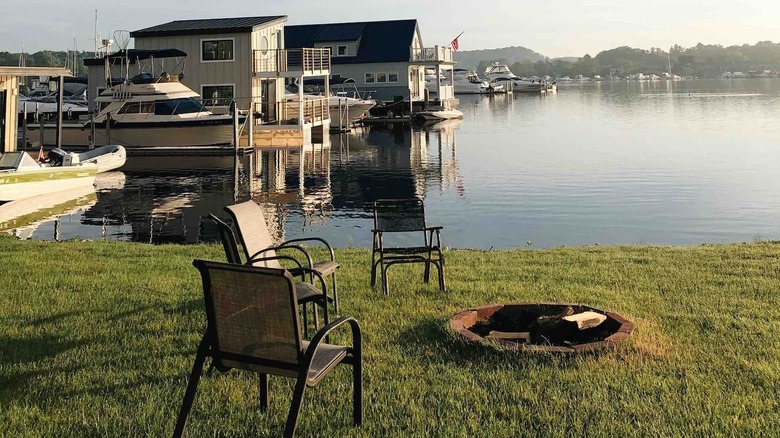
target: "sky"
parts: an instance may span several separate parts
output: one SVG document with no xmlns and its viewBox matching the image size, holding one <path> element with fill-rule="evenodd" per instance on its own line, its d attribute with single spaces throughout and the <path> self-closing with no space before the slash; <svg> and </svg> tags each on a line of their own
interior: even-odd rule
<svg viewBox="0 0 780 438">
<path fill-rule="evenodd" d="M 417 19 L 425 46 L 448 45 L 460 32 L 459 50 L 487 49 L 521 45 L 549 57 L 595 55 L 601 51 L 625 45 L 645 49 L 659 47 L 665 50 L 675 44 L 690 48 L 698 43 L 731 45 L 754 44 L 759 41 L 780 41 L 780 0 L 672 0 L 630 1 L 621 0 L 555 1 L 496 0 L 488 2 L 458 0 L 446 2 L 411 0 L 285 0 L 281 1 L 229 0 L 220 2 L 213 0 L 101 0 L 0 0 L 0 51 L 32 53 L 41 50 L 68 50 L 76 46 L 80 50 L 94 50 L 95 9 L 102 38 L 108 38 L 117 30 L 137 30 L 175 20 L 280 15 L 287 15 L 289 24 L 303 24 L 404 19 Z"/>
</svg>

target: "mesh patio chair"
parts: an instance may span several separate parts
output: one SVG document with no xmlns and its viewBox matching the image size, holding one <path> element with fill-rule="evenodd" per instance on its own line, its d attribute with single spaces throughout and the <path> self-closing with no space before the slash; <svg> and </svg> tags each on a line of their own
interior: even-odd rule
<svg viewBox="0 0 780 438">
<path fill-rule="evenodd" d="M 426 223 L 423 200 L 417 198 L 411 199 L 381 199 L 374 202 L 374 217 L 371 286 L 376 287 L 376 269 L 380 269 L 383 291 L 389 295 L 389 284 L 387 272 L 390 266 L 394 264 L 411 263 L 425 263 L 424 282 L 429 283 L 431 264 L 437 268 L 439 289 L 445 291 L 444 259 L 441 249 L 441 226 L 429 227 Z M 422 233 L 423 246 L 385 246 L 385 236 L 390 233 Z"/>
<path fill-rule="evenodd" d="M 224 372 L 234 368 L 256 372 L 260 375 L 259 392 L 260 407 L 264 410 L 268 405 L 268 375 L 293 377 L 297 379 L 284 433 L 285 438 L 294 436 L 305 388 L 314 386 L 339 364 L 350 364 L 353 370 L 353 419 L 355 425 L 362 425 L 362 355 L 360 326 L 354 318 L 343 316 L 324 327 L 308 342 L 302 339 L 295 284 L 290 274 L 285 270 L 195 260 L 193 264 L 200 272 L 203 284 L 204 300 L 208 326 L 199 345 L 173 436 L 182 437 L 206 358 L 210 357 L 216 368 Z M 351 327 L 352 346 L 333 345 L 322 342 L 328 334 L 346 323 Z"/>
<path fill-rule="evenodd" d="M 340 265 L 335 260 L 334 251 L 327 241 L 318 237 L 301 238 L 289 240 L 276 245 L 267 227 L 262 209 L 258 204 L 250 200 L 245 202 L 225 207 L 225 211 L 231 216 L 237 231 L 239 240 L 244 250 L 247 260 L 250 260 L 252 265 L 276 268 L 280 267 L 278 261 L 273 259 L 277 250 L 292 249 L 297 250 L 306 258 L 307 266 L 324 277 L 330 276 L 332 282 L 334 306 L 337 313 L 339 309 L 339 305 L 336 278 L 336 272 Z M 313 261 L 308 252 L 298 244 L 305 242 L 317 242 L 325 246 L 329 253 L 329 260 Z"/>
<path fill-rule="evenodd" d="M 314 324 L 315 330 L 318 326 L 317 305 L 323 308 L 324 314 L 324 323 L 328 324 L 329 320 L 327 303 L 334 300 L 325 294 L 325 281 L 321 274 L 307 267 L 302 266 L 298 260 L 289 256 L 275 254 L 271 256 L 254 259 L 255 263 L 264 262 L 273 260 L 277 262 L 276 268 L 283 268 L 278 264 L 278 260 L 288 260 L 297 266 L 287 270 L 294 276 L 300 276 L 301 281 L 296 281 L 296 287 L 298 303 L 304 306 L 304 336 L 308 337 L 308 320 L 306 306 L 309 302 L 314 304 L 313 311 Z M 216 225 L 225 254 L 228 263 L 237 264 L 243 264 L 235 236 L 231 227 L 215 215 L 210 213 L 209 217 Z M 314 276 L 319 280 L 320 288 L 311 283 L 304 281 L 307 275 Z"/>
</svg>

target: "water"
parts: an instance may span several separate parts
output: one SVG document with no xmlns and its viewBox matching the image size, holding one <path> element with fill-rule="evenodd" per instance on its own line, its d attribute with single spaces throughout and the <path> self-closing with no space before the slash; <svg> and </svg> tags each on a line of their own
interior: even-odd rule
<svg viewBox="0 0 780 438">
<path fill-rule="evenodd" d="M 367 127 L 348 134 L 331 136 L 330 147 L 269 151 L 241 159 L 235 169 L 232 157 L 131 159 L 128 170 L 101 179 L 95 204 L 16 232 L 35 239 L 74 238 L 190 243 L 218 240 L 207 214 L 221 214 L 222 206 L 251 198 L 264 205 L 277 236 L 291 238 L 312 235 L 324 237 L 337 246 L 371 246 L 371 202 L 376 198 L 424 196 L 430 225 L 443 225 L 445 245 L 461 248 L 501 248 L 630 243 L 685 245 L 780 238 L 780 146 L 780 125 L 775 121 L 780 98 L 780 81 L 751 79 L 727 81 L 621 82 L 563 85 L 555 96 L 460 96 L 465 120 L 427 128 L 393 127 Z"/>
</svg>

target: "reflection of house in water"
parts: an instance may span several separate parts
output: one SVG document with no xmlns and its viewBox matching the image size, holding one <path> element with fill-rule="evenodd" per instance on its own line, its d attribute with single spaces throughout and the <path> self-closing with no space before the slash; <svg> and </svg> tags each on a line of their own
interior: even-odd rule
<svg viewBox="0 0 780 438">
<path fill-rule="evenodd" d="M 360 209 L 377 199 L 392 198 L 425 197 L 427 190 L 433 186 L 444 189 L 457 179 L 457 163 L 455 159 L 455 132 L 460 123 L 411 129 L 407 126 L 397 125 L 385 127 L 373 126 L 361 131 L 334 136 L 332 143 L 339 148 L 339 153 L 333 155 L 333 206 L 338 209 L 347 208 Z M 432 144 L 437 146 L 436 152 L 430 151 Z"/>
</svg>

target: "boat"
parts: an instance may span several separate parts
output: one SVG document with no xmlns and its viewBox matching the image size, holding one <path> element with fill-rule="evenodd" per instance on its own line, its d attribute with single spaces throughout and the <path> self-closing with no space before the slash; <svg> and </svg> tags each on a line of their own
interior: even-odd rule
<svg viewBox="0 0 780 438">
<path fill-rule="evenodd" d="M 503 91 L 504 87 L 500 84 L 491 84 L 479 78 L 476 72 L 471 72 L 465 69 L 454 69 L 454 94 L 491 94 Z"/>
<path fill-rule="evenodd" d="M 90 162 L 84 163 L 73 163 L 66 161 L 64 151 L 56 149 L 49 152 L 49 161 L 45 163 L 40 163 L 24 151 L 5 152 L 0 159 L 0 201 L 13 201 L 81 187 L 93 186 L 99 165 Z"/>
<path fill-rule="evenodd" d="M 365 115 L 377 102 L 368 95 L 362 95 L 357 88 L 355 81 L 351 78 L 331 77 L 329 81 L 330 87 L 328 101 L 329 114 L 331 127 L 341 129 L 348 128 Z M 304 99 L 314 97 L 322 97 L 325 93 L 325 81 L 321 79 L 306 79 L 304 83 Z M 290 85 L 287 89 L 287 99 L 292 100 L 297 100 L 297 85 Z"/>
<path fill-rule="evenodd" d="M 541 92 L 546 90 L 547 86 L 544 81 L 527 81 L 522 79 L 513 73 L 506 64 L 494 63 L 485 68 L 484 79 L 492 86 L 502 85 L 506 91 L 519 92 Z"/>
<path fill-rule="evenodd" d="M 82 119 L 75 123 L 62 123 L 62 144 L 70 146 L 106 145 L 118 142 L 129 149 L 137 147 L 170 147 L 227 145 L 233 141 L 233 114 L 217 114 L 209 110 L 198 94 L 180 82 L 182 74 L 164 72 L 160 74 L 140 73 L 108 88 L 99 94 L 95 99 L 97 114 L 90 120 Z M 171 49 L 160 51 L 142 51 L 147 58 L 135 55 L 135 60 L 187 56 L 184 52 Z M 105 59 L 124 59 L 123 50 Z M 48 134 L 42 144 L 51 145 L 55 135 Z M 33 139 L 38 127 L 32 124 L 28 129 Z M 49 123 L 48 128 L 53 130 L 55 126 Z"/>
<path fill-rule="evenodd" d="M 97 167 L 97 173 L 102 173 L 121 168 L 126 163 L 126 149 L 120 145 L 105 145 L 86 152 L 78 153 L 69 152 L 65 154 L 69 157 L 69 162 L 73 164 L 95 164 Z"/>
<path fill-rule="evenodd" d="M 430 106 L 425 109 L 414 114 L 414 120 L 420 123 L 425 123 L 423 124 L 442 122 L 440 121 L 455 119 L 462 119 L 464 115 L 461 111 L 450 107 L 450 106 L 446 104 L 444 105 L 434 105 Z"/>
</svg>

